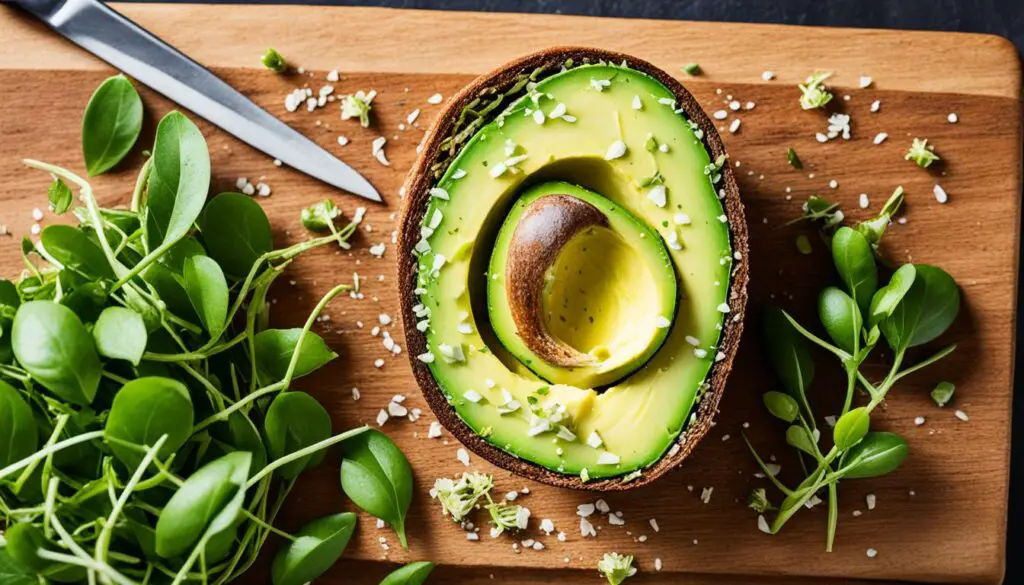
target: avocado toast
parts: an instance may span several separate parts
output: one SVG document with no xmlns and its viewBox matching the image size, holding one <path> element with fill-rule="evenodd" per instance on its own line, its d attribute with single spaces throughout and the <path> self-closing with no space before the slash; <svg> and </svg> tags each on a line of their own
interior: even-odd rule
<svg viewBox="0 0 1024 585">
<path fill-rule="evenodd" d="M 621 54 L 573 48 L 553 49 L 520 59 L 474 81 L 450 101 L 431 130 L 405 187 L 399 267 L 403 319 L 414 373 L 438 419 L 470 449 L 504 468 L 553 485 L 598 490 L 625 489 L 652 481 L 686 457 L 711 424 L 739 338 L 745 306 L 747 239 L 741 203 L 719 135 L 690 94 L 673 78 L 649 64 Z"/>
</svg>

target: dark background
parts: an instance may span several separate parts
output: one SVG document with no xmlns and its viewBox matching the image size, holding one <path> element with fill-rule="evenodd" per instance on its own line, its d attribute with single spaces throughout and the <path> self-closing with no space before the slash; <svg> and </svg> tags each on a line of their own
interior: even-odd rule
<svg viewBox="0 0 1024 585">
<path fill-rule="evenodd" d="M 353 5 L 430 9 L 557 13 L 604 16 L 836 26 L 939 30 L 998 34 L 1011 39 L 1024 56 L 1024 0 L 560 0 L 306 0 L 302 4 Z M 1012 456 L 1011 491 L 1006 584 L 1024 583 L 1024 441 L 1017 439 Z M 1015 389 L 1014 420 L 1019 434 L 1024 432 L 1024 395 Z M 1021 321 L 1018 317 L 1017 363 L 1021 365 L 1024 354 Z M 248 3 L 274 4 L 289 2 L 268 0 L 244 0 Z M 1018 307 L 1023 296 L 1018 294 Z"/>
</svg>

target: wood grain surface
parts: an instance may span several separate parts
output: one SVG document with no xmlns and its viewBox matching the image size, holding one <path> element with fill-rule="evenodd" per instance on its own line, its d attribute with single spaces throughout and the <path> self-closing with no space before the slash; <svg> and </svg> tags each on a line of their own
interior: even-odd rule
<svg viewBox="0 0 1024 585">
<path fill-rule="evenodd" d="M 778 303 L 810 322 L 817 290 L 834 278 L 825 249 L 815 238 L 811 256 L 798 254 L 793 239 L 807 228 L 783 225 L 800 214 L 800 203 L 812 192 L 835 198 L 854 219 L 871 215 L 899 183 L 908 190 L 906 220 L 886 236 L 885 253 L 894 260 L 941 264 L 964 290 L 962 315 L 944 339 L 961 347 L 952 357 L 898 385 L 873 424 L 908 436 L 912 453 L 901 470 L 885 478 L 846 482 L 840 488 L 840 521 L 835 553 L 824 553 L 825 508 L 803 511 L 775 538 L 762 534 L 744 500 L 753 487 L 764 487 L 740 437 L 745 422 L 751 441 L 778 457 L 785 480 L 798 479 L 798 466 L 781 439 L 783 429 L 762 410 L 759 395 L 773 386 L 754 319 L 750 323 L 713 432 L 682 468 L 643 490 L 604 497 L 626 520 L 622 527 L 597 518 L 598 538 L 581 539 L 574 508 L 597 497 L 528 483 L 473 458 L 471 468 L 495 473 L 499 492 L 531 488 L 519 501 L 533 511 L 528 537 L 543 541 L 546 550 L 515 552 L 510 537 L 469 542 L 426 495 L 435 477 L 462 473 L 454 440 L 426 438 L 430 412 L 415 422 L 391 420 L 383 427 L 407 453 L 416 473 L 416 495 L 410 517 L 411 553 L 401 552 L 394 537 L 365 516 L 347 556 L 321 583 L 375 583 L 397 562 L 429 558 L 441 564 L 435 583 L 599 583 L 594 564 L 608 550 L 636 555 L 640 572 L 630 583 L 725 583 L 998 582 L 1003 577 L 1021 184 L 1020 64 L 1013 46 L 992 36 L 962 35 L 344 8 L 121 5 L 126 14 L 200 60 L 249 96 L 365 173 L 384 195 L 388 205 L 370 205 L 353 252 L 320 251 L 296 262 L 287 283 L 274 290 L 279 326 L 297 324 L 329 286 L 361 274 L 365 299 L 336 299 L 321 332 L 343 358 L 301 384 L 331 410 L 337 430 L 372 421 L 396 393 L 407 396 L 406 406 L 426 409 L 403 355 L 391 357 L 371 331 L 381 314 L 397 315 L 392 239 L 399 187 L 437 107 L 425 101 L 436 92 L 448 97 L 477 73 L 535 48 L 562 43 L 593 44 L 634 53 L 676 73 L 683 62 L 699 61 L 708 75 L 683 81 L 709 112 L 726 108 L 727 95 L 756 107 L 730 115 L 743 121 L 737 134 L 723 133 L 739 178 L 751 232 L 751 316 L 767 303 Z M 47 176 L 22 168 L 20 158 L 34 157 L 82 171 L 79 126 L 84 103 L 111 69 L 6 8 L 0 10 L 0 38 L 9 39 L 0 58 L 0 217 L 13 236 L 0 238 L 0 274 L 17 276 L 17 242 L 30 232 L 32 208 L 44 208 Z M 214 192 L 233 189 L 237 177 L 264 178 L 274 193 L 261 201 L 271 216 L 278 245 L 306 238 L 297 218 L 302 206 L 332 196 L 348 214 L 362 203 L 284 167 L 203 122 L 213 161 Z M 286 113 L 283 97 L 295 87 L 320 88 L 333 67 L 342 71 L 336 92 L 377 89 L 376 125 L 367 131 L 339 119 L 336 103 L 315 112 Z M 852 115 L 853 139 L 818 144 L 813 136 L 828 124 L 823 113 L 799 111 L 795 83 L 815 68 L 836 70 L 836 107 Z M 338 485 L 336 460 L 329 460 L 300 482 L 282 520 L 286 530 L 322 513 L 349 507 Z M 126 204 L 142 154 L 137 153 L 114 172 L 92 182 L 103 205 Z M 838 367 L 821 354 L 814 394 L 815 404 L 836 404 L 841 393 Z M 269 43 L 310 72 L 281 78 L 253 66 Z M 928 137 L 944 160 L 925 172 L 901 157 L 914 136 Z M 150 142 L 157 118 L 173 105 L 144 89 L 147 116 L 142 142 Z M 953 405 L 939 410 L 927 393 L 944 378 L 958 385 Z M 371 157 L 370 141 L 386 135 L 389 168 Z M 550 517 L 568 541 L 542 535 L 535 526 Z M 785 163 L 787 146 L 798 150 L 806 168 L 798 172 Z M 931 193 L 937 182 L 949 193 L 949 203 L 940 206 Z M 389 246 L 382 259 L 371 257 L 367 247 L 382 241 Z M 873 75 L 875 86 L 856 90 L 859 75 Z M 399 129 L 417 107 L 423 112 L 412 127 Z M 259 567 L 245 583 L 268 582 Z M 859 193 L 869 194 L 870 209 L 858 208 Z M 867 511 L 865 495 L 877 496 L 877 509 Z M 384 327 L 404 347 L 399 327 Z M 871 142 L 878 131 L 890 135 L 880 146 Z M 954 418 L 953 409 L 965 410 L 969 423 Z M 345 148 L 336 144 L 339 133 L 352 139 Z M 762 81 L 765 69 L 775 71 L 777 80 Z M 879 113 L 868 112 L 873 100 L 882 101 Z M 700 493 L 713 487 L 711 499 L 703 504 Z"/>
</svg>

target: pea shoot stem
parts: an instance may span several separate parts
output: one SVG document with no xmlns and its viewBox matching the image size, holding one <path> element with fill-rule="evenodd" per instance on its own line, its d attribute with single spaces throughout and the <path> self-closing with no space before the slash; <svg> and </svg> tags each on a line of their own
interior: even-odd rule
<svg viewBox="0 0 1024 585">
<path fill-rule="evenodd" d="M 250 478 L 246 484 L 244 489 L 248 489 L 257 484 L 264 477 L 272 473 L 276 470 L 292 462 L 303 458 L 309 455 L 332 446 L 369 430 L 370 426 L 363 426 L 352 429 L 319 442 L 284 456 L 270 463 Z"/>
<path fill-rule="evenodd" d="M 0 480 L 30 465 L 66 448 L 82 443 L 102 438 L 104 433 L 101 431 L 94 431 L 75 436 L 55 444 L 46 447 L 26 458 L 0 469 Z"/>
</svg>

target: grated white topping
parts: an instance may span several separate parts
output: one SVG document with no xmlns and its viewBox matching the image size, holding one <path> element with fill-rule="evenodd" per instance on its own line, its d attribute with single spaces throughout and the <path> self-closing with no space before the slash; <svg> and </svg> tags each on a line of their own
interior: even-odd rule
<svg viewBox="0 0 1024 585">
<path fill-rule="evenodd" d="M 604 157 L 605 160 L 612 160 L 620 158 L 626 154 L 627 150 L 626 144 L 621 140 L 615 140 L 608 148 Z"/>
</svg>

